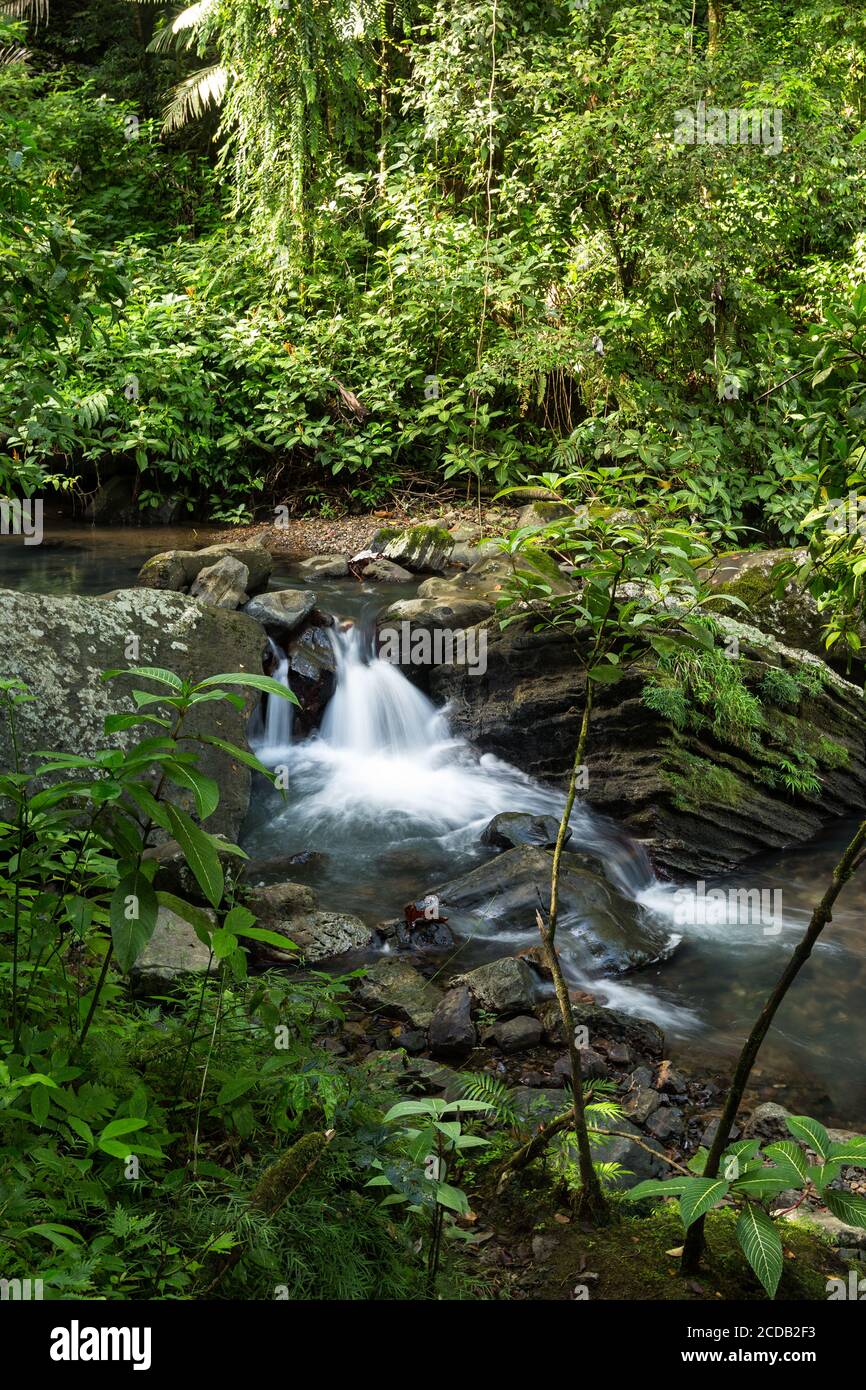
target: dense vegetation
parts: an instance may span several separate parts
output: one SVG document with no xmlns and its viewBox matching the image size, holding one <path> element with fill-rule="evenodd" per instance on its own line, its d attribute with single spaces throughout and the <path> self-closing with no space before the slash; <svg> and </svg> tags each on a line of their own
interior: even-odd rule
<svg viewBox="0 0 866 1390">
<path fill-rule="evenodd" d="M 819 484 L 842 496 L 861 447 L 864 237 L 863 16 L 844 4 L 762 1 L 739 5 L 648 3 L 319 4 L 203 3 L 178 21 L 160 9 L 104 1 L 55 7 L 51 23 L 30 35 L 31 58 L 4 66 L 2 199 L 4 350 L 2 381 L 7 487 L 82 487 L 120 473 L 135 510 L 240 519 L 288 497 L 302 510 L 333 496 L 361 510 L 414 480 L 487 488 L 543 472 L 579 472 L 581 493 L 621 503 L 644 495 L 700 517 L 714 537 L 798 538 Z M 766 113 L 768 144 L 676 143 L 677 113 L 698 104 Z M 16 326 L 27 329 L 26 354 L 11 347 Z"/>
</svg>

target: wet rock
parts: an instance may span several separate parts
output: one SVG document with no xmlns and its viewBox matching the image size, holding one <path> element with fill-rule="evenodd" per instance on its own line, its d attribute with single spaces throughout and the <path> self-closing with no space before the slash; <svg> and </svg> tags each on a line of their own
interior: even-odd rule
<svg viewBox="0 0 866 1390">
<path fill-rule="evenodd" d="M 496 540 L 482 541 L 455 541 L 449 559 L 449 565 L 458 565 L 469 568 L 481 560 L 500 553 L 500 548 Z"/>
<path fill-rule="evenodd" d="M 288 661 L 288 683 L 300 703 L 294 713 L 294 725 L 296 736 L 305 737 L 318 727 L 328 701 L 333 693 L 336 681 L 336 657 L 325 626 L 316 624 L 306 628 L 300 635 L 293 638 L 286 650 Z"/>
<path fill-rule="evenodd" d="M 414 1028 L 428 1028 L 442 998 L 442 992 L 428 981 L 406 961 L 386 958 L 375 963 L 356 987 L 355 999 L 366 1009 L 408 1022 Z"/>
<path fill-rule="evenodd" d="M 385 528 L 376 533 L 370 546 L 371 550 L 378 551 L 387 559 L 414 573 L 434 573 L 444 571 L 453 546 L 452 536 L 442 527 L 434 524 L 423 524 L 407 530 L 394 532 Z"/>
<path fill-rule="evenodd" d="M 130 972 L 130 981 L 133 992 L 141 997 L 172 993 L 183 979 L 217 973 L 218 964 L 212 956 L 209 947 L 200 940 L 192 926 L 167 908 L 160 908 L 153 934 Z M 209 911 L 208 916 L 215 928 L 217 924 L 215 915 Z"/>
<path fill-rule="evenodd" d="M 385 583 L 407 583 L 412 581 L 414 577 L 410 571 L 390 560 L 379 557 L 364 562 L 362 572 L 363 580 Z"/>
<path fill-rule="evenodd" d="M 644 1088 L 651 1088 L 653 1081 L 653 1074 L 650 1068 L 646 1066 L 638 1066 L 630 1075 L 627 1079 L 630 1089 Z"/>
<path fill-rule="evenodd" d="M 536 846 L 542 848 L 555 848 L 560 823 L 554 817 L 518 812 L 504 812 L 494 817 L 483 830 L 479 840 L 482 844 L 499 849 L 506 850 L 523 845 Z M 571 840 L 573 831 L 569 828 L 566 833 L 565 843 Z"/>
<path fill-rule="evenodd" d="M 785 1121 L 792 1114 L 784 1107 L 774 1102 L 767 1102 L 755 1107 L 743 1127 L 743 1136 L 750 1139 L 759 1138 L 764 1142 L 774 1142 L 792 1137 Z"/>
<path fill-rule="evenodd" d="M 159 589 L 184 589 L 193 584 L 202 569 L 212 566 L 225 557 L 230 557 L 245 565 L 248 571 L 247 592 L 254 595 L 265 587 L 273 567 L 273 561 L 269 552 L 258 546 L 226 543 L 220 543 L 195 551 L 178 550 L 161 553 L 145 561 L 136 580 L 136 586 Z"/>
<path fill-rule="evenodd" d="M 123 664 L 123 653 L 132 633 L 139 638 L 137 665 L 169 668 L 196 682 L 223 671 L 261 673 L 262 635 L 260 627 L 242 614 L 220 610 L 177 593 L 138 588 L 118 591 L 110 597 L 56 596 L 0 589 L 0 679 L 23 679 L 36 699 L 18 708 L 19 739 L 26 764 L 49 741 L 53 749 L 85 756 L 108 747 L 127 746 L 140 735 L 137 730 L 105 736 L 102 723 L 107 714 L 135 711 L 131 688 L 153 688 L 145 678 L 121 677 L 105 682 L 100 673 Z M 204 744 L 199 753 L 199 769 L 217 780 L 221 796 L 219 808 L 206 822 L 207 829 L 234 841 L 248 809 L 251 775 L 248 769 L 218 749 Z M 258 691 L 240 692 L 246 697 L 240 711 L 227 702 L 211 701 L 194 706 L 186 720 L 185 732 L 214 735 L 244 748 L 248 719 L 258 700 Z M 12 766 L 7 728 L 0 726 L 0 767 Z M 171 787 L 170 798 L 190 810 L 195 806 L 188 793 Z"/>
<path fill-rule="evenodd" d="M 347 558 L 341 555 L 319 555 L 299 563 L 298 570 L 305 578 L 346 578 L 349 573 L 349 564 Z"/>
<path fill-rule="evenodd" d="M 249 572 L 246 565 L 230 556 L 224 556 L 212 565 L 201 569 L 191 587 L 190 592 L 193 597 L 220 608 L 234 610 L 246 604 L 248 600 L 246 589 L 249 579 Z"/>
<path fill-rule="evenodd" d="M 502 1051 L 511 1053 L 537 1046 L 541 1041 L 543 1033 L 542 1026 L 533 1015 L 521 1015 L 498 1023 L 493 1030 L 495 1041 Z"/>
<path fill-rule="evenodd" d="M 275 638 L 284 647 L 289 636 L 296 631 L 315 608 L 318 598 L 312 591 L 286 589 L 262 594 L 248 602 L 243 610 L 247 615 L 264 626 L 269 635 Z"/>
<path fill-rule="evenodd" d="M 566 850 L 560 864 L 560 912 L 580 925 L 569 933 L 569 955 L 581 971 L 619 975 L 667 957 L 673 948 L 670 930 L 653 919 L 650 914 L 616 889 L 604 876 L 595 858 Z M 549 894 L 552 853 L 527 845 L 507 851 L 450 883 L 442 884 L 434 890 L 456 927 L 458 913 L 461 920 L 458 930 L 464 931 L 464 923 L 494 923 L 505 932 L 523 931 L 534 922 L 539 900 Z"/>
<path fill-rule="evenodd" d="M 637 1055 L 657 1057 L 661 1055 L 664 1044 L 664 1036 L 659 1028 L 648 1020 L 598 1006 L 574 1002 L 571 1008 L 575 1026 L 583 1026 L 587 1032 L 589 1045 L 594 1045 L 597 1040 L 608 1040 L 626 1043 Z M 536 1011 L 544 1026 L 546 1035 L 551 1042 L 564 1043 L 562 1020 L 556 999 L 545 1001 Z M 653 1079 L 647 1068 L 643 1068 L 647 1084 Z"/>
<path fill-rule="evenodd" d="M 660 1066 L 656 1082 L 657 1088 L 665 1093 L 682 1095 L 687 1092 L 688 1084 L 684 1075 L 670 1066 L 670 1063 L 665 1061 Z"/>
<path fill-rule="evenodd" d="M 404 920 L 396 919 L 394 923 L 393 938 L 400 949 L 415 952 L 442 952 L 453 948 L 455 939 L 447 922 L 439 920 L 433 921 L 419 920 L 409 925 Z"/>
<path fill-rule="evenodd" d="M 505 957 L 477 968 L 458 978 L 459 982 L 467 985 L 477 1006 L 500 1017 L 507 1017 L 526 1013 L 531 1010 L 535 995 L 535 985 L 530 970 L 524 962 L 510 957 Z"/>
<path fill-rule="evenodd" d="M 471 998 L 468 988 L 459 986 L 448 991 L 435 1010 L 429 1026 L 429 1045 L 434 1055 L 464 1055 L 471 1051 L 476 1043 L 476 1033 L 471 1017 Z"/>
<path fill-rule="evenodd" d="M 625 1044 L 619 1043 L 609 1043 L 605 1050 L 608 1061 L 614 1066 L 618 1068 L 624 1068 L 630 1065 L 632 1061 L 632 1055 L 630 1050 Z"/>
<path fill-rule="evenodd" d="M 423 1053 L 427 1047 L 427 1035 L 425 1031 L 417 1029 L 406 1029 L 399 1032 L 395 1039 L 397 1045 L 413 1056 Z"/>
<path fill-rule="evenodd" d="M 608 1079 L 610 1075 L 609 1069 L 602 1056 L 592 1048 L 579 1048 L 581 1071 L 585 1080 L 598 1079 Z M 569 1055 L 565 1054 L 558 1059 L 554 1065 L 554 1075 L 559 1076 L 570 1083 L 572 1075 L 571 1059 Z"/>
<path fill-rule="evenodd" d="M 640 1086 L 629 1092 L 624 1102 L 624 1109 L 629 1118 L 637 1124 L 643 1125 L 659 1108 L 661 1104 L 661 1098 L 656 1091 L 644 1086 Z"/>
<path fill-rule="evenodd" d="M 663 1106 L 654 1111 L 646 1121 L 645 1128 L 651 1133 L 663 1144 L 668 1145 L 673 1140 L 681 1137 L 684 1132 L 684 1124 L 682 1111 L 675 1107 Z"/>
<path fill-rule="evenodd" d="M 263 888 L 257 888 L 247 895 L 247 904 L 263 928 L 282 934 L 288 934 L 289 924 L 298 916 L 318 910 L 318 899 L 314 890 L 305 884 L 293 882 L 282 882 Z"/>
</svg>

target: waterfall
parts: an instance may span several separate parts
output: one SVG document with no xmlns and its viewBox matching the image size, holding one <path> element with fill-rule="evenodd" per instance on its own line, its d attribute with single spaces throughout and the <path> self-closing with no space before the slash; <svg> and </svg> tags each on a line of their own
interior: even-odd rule
<svg viewBox="0 0 866 1390">
<path fill-rule="evenodd" d="M 287 760 L 290 755 L 294 706 L 291 701 L 267 695 L 264 716 L 260 714 L 250 733 L 250 741 L 261 761 L 270 767 Z M 289 689 L 289 663 L 287 654 L 269 637 L 268 644 L 274 663 L 272 677 L 282 685 Z"/>
</svg>

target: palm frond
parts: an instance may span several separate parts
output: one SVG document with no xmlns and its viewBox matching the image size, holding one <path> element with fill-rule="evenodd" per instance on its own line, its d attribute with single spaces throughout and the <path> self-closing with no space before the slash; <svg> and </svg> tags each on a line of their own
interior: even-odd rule
<svg viewBox="0 0 866 1390">
<path fill-rule="evenodd" d="M 0 46 L 0 67 L 6 67 L 16 63 L 23 63 L 29 60 L 32 55 L 28 49 L 20 45 L 11 44 Z"/>
<path fill-rule="evenodd" d="M 148 45 L 148 51 L 158 53 L 190 47 L 197 37 L 197 31 L 208 16 L 216 7 L 218 0 L 195 0 L 195 2 L 176 13 L 164 27 L 158 31 Z"/>
<path fill-rule="evenodd" d="M 228 70 L 220 64 L 213 64 L 191 74 L 174 87 L 163 114 L 163 131 L 167 133 L 181 128 L 192 120 L 200 119 L 208 109 L 220 104 L 224 98 L 228 82 Z"/>
<path fill-rule="evenodd" d="M 0 7 L 0 13 L 7 17 L 18 20 L 27 20 L 36 28 L 48 23 L 49 11 L 49 0 L 4 0 Z"/>
</svg>

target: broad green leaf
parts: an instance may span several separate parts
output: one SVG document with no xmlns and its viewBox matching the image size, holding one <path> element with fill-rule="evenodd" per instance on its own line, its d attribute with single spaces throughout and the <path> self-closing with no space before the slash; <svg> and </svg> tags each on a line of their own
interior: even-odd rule
<svg viewBox="0 0 866 1390">
<path fill-rule="evenodd" d="M 217 851 L 211 838 L 195 824 L 186 813 L 167 803 L 166 808 L 172 834 L 183 852 L 187 863 L 206 898 L 215 907 L 219 905 L 224 891 L 224 876 Z"/>
<path fill-rule="evenodd" d="M 681 1195 L 691 1180 L 685 1176 L 662 1180 L 645 1180 L 635 1186 L 624 1193 L 626 1200 L 636 1201 L 651 1197 L 671 1197 Z"/>
<path fill-rule="evenodd" d="M 214 779 L 202 773 L 196 768 L 187 766 L 174 760 L 165 760 L 162 765 L 165 774 L 174 784 L 192 790 L 195 799 L 198 816 L 202 821 L 207 819 L 217 808 L 220 798 L 219 786 Z"/>
<path fill-rule="evenodd" d="M 775 1296 L 783 1267 L 783 1252 L 779 1234 L 773 1222 L 763 1208 L 753 1203 L 748 1203 L 741 1214 L 736 1227 L 737 1238 L 752 1269 L 771 1298 Z"/>
<path fill-rule="evenodd" d="M 749 1172 L 734 1181 L 731 1186 L 731 1192 L 745 1196 L 759 1199 L 769 1196 L 775 1196 L 790 1186 L 788 1174 L 779 1169 L 763 1167 L 759 1170 Z"/>
<path fill-rule="evenodd" d="M 687 1179 L 680 1198 L 679 1210 L 683 1224 L 686 1229 L 697 1219 L 720 1202 L 729 1190 L 729 1183 L 723 1178 L 696 1177 Z"/>
<path fill-rule="evenodd" d="M 276 778 L 274 772 L 248 751 L 240 748 L 230 742 L 216 736 L 208 734 L 198 735 L 197 741 L 216 747 L 241 763 L 265 776 L 272 781 Z"/>
<path fill-rule="evenodd" d="M 832 1142 L 830 1150 L 830 1159 L 845 1166 L 866 1166 L 866 1137 L 857 1136 L 843 1141 Z"/>
<path fill-rule="evenodd" d="M 446 1183 L 440 1182 L 436 1184 L 435 1192 L 436 1200 L 439 1204 L 456 1212 L 460 1215 L 466 1215 L 469 1210 L 468 1199 L 463 1191 Z"/>
<path fill-rule="evenodd" d="M 828 1134 L 824 1126 L 809 1117 L 803 1116 L 788 1116 L 786 1120 L 786 1125 L 794 1137 L 816 1152 L 822 1159 L 826 1159 L 830 1154 L 831 1142 Z"/>
<path fill-rule="evenodd" d="M 168 909 L 192 926 L 200 940 L 206 945 L 210 945 L 211 936 L 214 929 L 214 923 L 207 909 L 188 902 L 171 893 L 160 890 L 156 894 L 159 905 Z"/>
<path fill-rule="evenodd" d="M 116 668 L 102 672 L 102 680 L 114 679 L 122 675 L 126 675 L 153 680 L 160 684 L 166 685 L 177 691 L 183 691 L 183 683 L 179 677 L 168 669 L 144 666 L 124 669 Z"/>
<path fill-rule="evenodd" d="M 98 1137 L 100 1142 L 107 1139 L 117 1138 L 138 1131 L 147 1125 L 146 1119 L 129 1117 L 115 1120 L 110 1122 L 103 1128 Z"/>
<path fill-rule="evenodd" d="M 196 686 L 196 690 L 218 685 L 238 685 L 255 689 L 287 699 L 298 706 L 299 702 L 294 693 L 273 678 L 257 673 L 230 673 L 210 677 L 201 682 Z"/>
<path fill-rule="evenodd" d="M 768 1145 L 764 1151 L 766 1156 L 774 1161 L 782 1172 L 788 1175 L 790 1186 L 801 1187 L 807 1182 L 809 1165 L 801 1147 L 792 1140 L 786 1140 Z"/>
<path fill-rule="evenodd" d="M 122 878 L 112 894 L 109 910 L 112 940 L 116 959 L 124 973 L 130 970 L 153 934 L 158 914 L 158 901 L 151 884 L 140 867 Z"/>
<path fill-rule="evenodd" d="M 849 1225 L 866 1229 L 866 1198 L 846 1191 L 827 1189 L 823 1194 L 823 1199 L 831 1212 L 839 1219 Z"/>
</svg>

